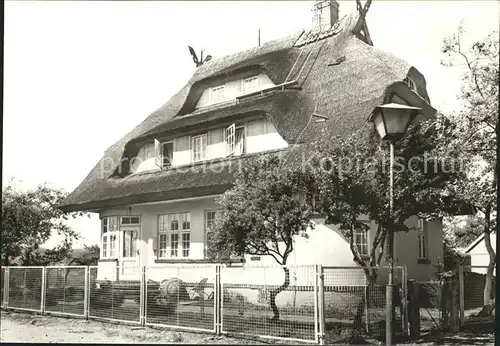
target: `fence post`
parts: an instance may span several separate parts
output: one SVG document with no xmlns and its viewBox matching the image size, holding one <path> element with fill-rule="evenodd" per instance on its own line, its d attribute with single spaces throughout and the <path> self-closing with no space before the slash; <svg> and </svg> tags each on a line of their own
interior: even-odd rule
<svg viewBox="0 0 500 346">
<path fill-rule="evenodd" d="M 369 303 L 368 298 L 369 300 L 368 291 L 368 284 L 366 275 L 364 275 L 365 286 L 364 289 L 364 295 L 365 313 L 365 329 L 366 333 L 369 333 L 369 314 L 368 305 Z"/>
<path fill-rule="evenodd" d="M 403 331 L 408 337 L 409 335 L 409 330 L 408 309 L 408 281 L 407 270 L 407 266 L 404 266 L 402 270 L 403 270 L 402 281 L 402 285 L 403 297 L 401 297 L 402 301 L 403 311 L 403 317 L 402 315 L 403 323 Z"/>
<path fill-rule="evenodd" d="M 46 266 L 42 267 L 42 272 L 41 291 L 41 302 L 40 311 L 43 316 L 45 312 L 46 292 Z"/>
<path fill-rule="evenodd" d="M 318 279 L 319 289 L 318 293 L 319 295 L 318 303 L 319 311 L 319 341 L 320 345 L 325 345 L 325 306 L 324 283 L 324 270 L 322 265 L 318 265 L 317 268 Z"/>
<path fill-rule="evenodd" d="M 142 265 L 141 270 L 140 293 L 140 324 L 145 327 L 146 317 L 145 307 L 147 299 L 146 294 L 146 267 Z"/>
<path fill-rule="evenodd" d="M 4 302 L 4 308 L 6 309 L 8 308 L 9 298 L 9 285 L 10 277 L 9 279 L 10 273 L 9 267 L 7 267 L 5 268 L 4 277 L 4 292 L 3 296 Z"/>
<path fill-rule="evenodd" d="M 420 310 L 419 289 L 419 285 L 415 280 L 411 279 L 412 280 L 408 280 L 408 291 L 409 301 L 408 305 L 409 311 L 409 316 L 410 338 L 413 339 L 418 339 L 420 336 Z"/>
<path fill-rule="evenodd" d="M 460 313 L 459 311 L 460 317 L 460 321 L 459 323 L 461 328 L 463 326 L 465 321 L 464 310 L 464 298 L 465 300 L 464 291 L 464 272 L 463 267 L 461 264 L 459 267 L 459 305 Z"/>
<path fill-rule="evenodd" d="M 223 295 L 221 281 L 221 265 L 217 264 L 215 268 L 216 270 L 215 284 L 214 291 L 215 289 L 214 298 L 216 300 L 215 305 L 216 306 L 215 311 L 215 317 L 214 321 L 215 327 L 214 325 L 216 335 L 221 335 L 222 331 L 222 324 L 221 326 L 222 318 L 222 307 Z"/>
<path fill-rule="evenodd" d="M 90 281 L 89 266 L 86 266 L 84 272 L 84 317 L 87 321 L 88 320 L 89 312 L 89 301 Z"/>
<path fill-rule="evenodd" d="M 314 300 L 313 298 L 314 306 L 314 325 L 315 341 L 318 345 L 319 343 L 319 288 L 319 277 L 318 266 L 314 264 L 314 281 L 313 288 Z"/>
</svg>

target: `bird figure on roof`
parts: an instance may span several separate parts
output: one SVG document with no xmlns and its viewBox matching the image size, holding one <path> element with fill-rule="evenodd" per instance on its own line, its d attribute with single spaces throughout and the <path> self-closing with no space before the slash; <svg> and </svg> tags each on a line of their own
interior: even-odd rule
<svg viewBox="0 0 500 346">
<path fill-rule="evenodd" d="M 204 63 L 211 60 L 212 56 L 211 55 L 207 55 L 204 61 L 203 58 L 203 50 L 201 50 L 201 53 L 200 60 L 198 60 L 197 54 L 191 46 L 188 46 L 189 50 L 190 53 L 197 68 L 198 67 L 200 66 Z"/>
</svg>

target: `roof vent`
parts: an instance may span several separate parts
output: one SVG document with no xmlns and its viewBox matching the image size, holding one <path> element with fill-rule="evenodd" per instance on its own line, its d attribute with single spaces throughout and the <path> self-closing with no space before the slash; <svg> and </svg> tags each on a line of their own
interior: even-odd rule
<svg viewBox="0 0 500 346">
<path fill-rule="evenodd" d="M 316 0 L 314 6 L 312 28 L 312 32 L 326 31 L 332 27 L 339 19 L 339 3 L 334 0 Z"/>
</svg>

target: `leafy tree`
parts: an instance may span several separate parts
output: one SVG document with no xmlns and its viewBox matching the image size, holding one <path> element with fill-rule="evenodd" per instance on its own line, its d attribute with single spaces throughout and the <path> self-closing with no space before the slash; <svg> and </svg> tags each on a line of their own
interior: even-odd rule
<svg viewBox="0 0 500 346">
<path fill-rule="evenodd" d="M 389 205 L 389 149 L 387 143 L 381 142 L 378 137 L 365 137 L 353 136 L 335 141 L 325 141 L 320 139 L 317 144 L 320 153 L 315 161 L 316 183 L 318 207 L 326 216 L 326 224 L 336 224 L 350 244 L 355 262 L 364 269 L 368 282 L 372 284 L 376 281 L 386 242 L 387 230 L 391 229 L 395 232 L 407 232 L 411 230 L 405 223 L 412 216 L 428 219 L 440 217 L 452 211 L 455 198 L 449 184 L 462 176 L 458 160 L 453 157 L 437 157 L 430 155 L 433 149 L 436 132 L 433 120 L 422 120 L 409 128 L 404 138 L 399 141 L 395 147 L 394 182 L 394 209 L 391 215 Z M 354 242 L 354 231 L 360 227 L 366 227 L 359 220 L 362 215 L 368 216 L 377 226 L 370 253 L 367 259 L 362 256 Z"/>
<path fill-rule="evenodd" d="M 357 133 L 346 138 L 333 140 L 320 137 L 316 143 L 319 153 L 312 164 L 314 168 L 317 207 L 326 217 L 325 223 L 336 225 L 348 241 L 355 262 L 364 270 L 368 282 L 367 297 L 373 296 L 371 292 L 378 277 L 380 265 L 386 251 L 388 230 L 395 232 L 407 232 L 412 230 L 405 222 L 412 216 L 428 219 L 438 218 L 452 211 L 454 199 L 453 191 L 448 186 L 461 175 L 459 163 L 452 157 L 444 158 L 432 156 L 436 132 L 433 120 L 421 120 L 414 123 L 395 147 L 394 180 L 394 208 L 391 214 L 389 200 L 389 168 L 390 161 L 388 144 L 380 140 L 377 134 L 361 135 Z M 363 256 L 355 243 L 355 232 L 360 228 L 370 228 L 360 220 L 363 215 L 375 222 L 376 228 L 368 256 Z M 360 327 L 364 301 L 360 301 L 354 322 L 356 331 Z"/>
<path fill-rule="evenodd" d="M 257 255 L 267 255 L 273 257 L 278 264 L 283 266 L 284 276 L 283 284 L 270 291 L 270 304 L 274 314 L 273 319 L 279 319 L 279 313 L 275 302 L 276 296 L 290 285 L 290 275 L 289 270 L 286 266 L 288 257 L 293 250 L 293 237 L 297 235 L 304 235 L 307 228 L 310 224 L 311 208 L 304 202 L 305 186 L 300 173 L 288 170 L 280 165 L 280 159 L 276 156 L 252 159 L 237 174 L 233 188 L 225 192 L 218 202 L 223 207 L 212 226 L 213 234 L 209 239 L 208 255 L 215 260 L 223 260 L 228 258 L 232 255 L 252 254 Z"/>
<path fill-rule="evenodd" d="M 79 235 L 63 222 L 68 219 L 67 215 L 56 207 L 67 196 L 63 190 L 54 189 L 42 184 L 35 189 L 23 192 L 15 189 L 10 185 L 3 189 L 2 200 L 2 231 L 1 254 L 1 265 L 7 265 L 17 263 L 23 265 L 45 265 L 60 262 L 70 254 L 72 242 Z M 46 242 L 54 231 L 66 237 L 62 244 L 42 252 L 40 245 Z M 71 216 L 83 215 L 83 213 L 75 213 Z"/>
<path fill-rule="evenodd" d="M 496 151 L 500 129 L 498 118 L 499 60 L 499 42 L 498 31 L 495 31 L 481 40 L 476 42 L 470 47 L 463 47 L 462 37 L 465 31 L 461 22 L 458 28 L 457 33 L 443 40 L 442 51 L 443 57 L 442 64 L 446 66 L 456 66 L 461 65 L 467 67 L 462 79 L 462 86 L 459 98 L 461 102 L 461 108 L 459 112 L 450 117 L 452 121 L 452 127 L 441 131 L 440 150 L 444 152 L 456 152 L 466 164 L 467 174 L 465 179 L 456 182 L 455 187 L 456 192 L 462 198 L 475 206 L 479 211 L 478 215 L 482 220 L 482 232 L 489 257 L 483 300 L 484 306 L 482 313 L 489 314 L 494 310 L 490 304 L 494 266 L 496 261 L 496 254 L 491 242 L 490 234 L 496 229 L 495 213 L 498 189 L 498 176 Z"/>
<path fill-rule="evenodd" d="M 68 266 L 72 265 L 87 266 L 97 265 L 100 257 L 100 250 L 99 245 L 90 245 L 92 246 L 84 245 L 83 251 L 82 251 L 75 255 L 74 252 L 67 264 Z"/>
</svg>

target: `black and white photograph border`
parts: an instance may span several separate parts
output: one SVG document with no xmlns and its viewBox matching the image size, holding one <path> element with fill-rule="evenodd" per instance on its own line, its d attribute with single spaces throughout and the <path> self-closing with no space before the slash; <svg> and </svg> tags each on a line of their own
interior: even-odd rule
<svg viewBox="0 0 500 346">
<path fill-rule="evenodd" d="M 4 6 L 4 66 L 2 216 L 0 289 L 2 342 L 232 344 L 492 345 L 495 339 L 496 291 L 496 232 L 498 225 L 499 44 L 500 4 L 493 0 L 471 1 L 322 0 L 302 1 L 5 1 Z"/>
</svg>

